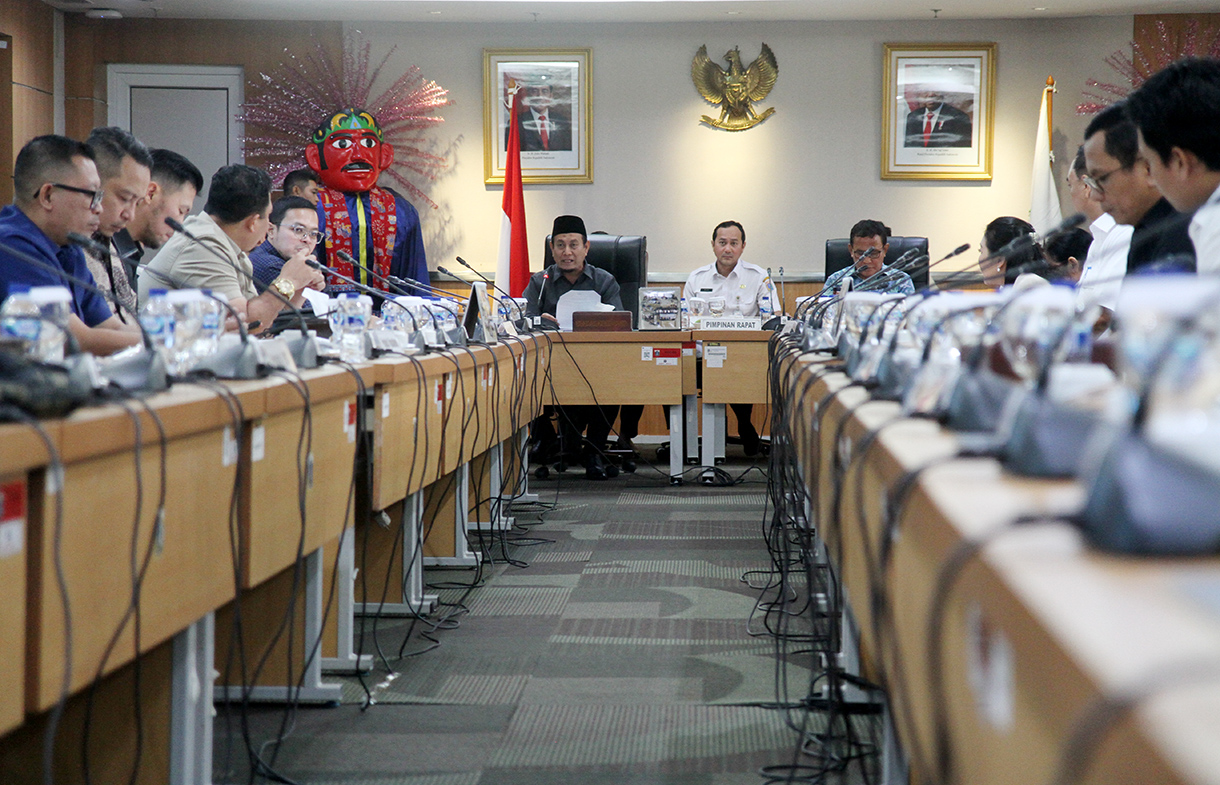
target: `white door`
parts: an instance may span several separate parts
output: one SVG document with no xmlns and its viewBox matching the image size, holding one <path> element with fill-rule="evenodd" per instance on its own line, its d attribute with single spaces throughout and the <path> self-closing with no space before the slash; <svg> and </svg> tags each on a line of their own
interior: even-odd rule
<svg viewBox="0 0 1220 785">
<path fill-rule="evenodd" d="M 242 124 L 235 120 L 244 99 L 244 75 L 241 67 L 118 64 L 107 66 L 108 90 L 108 124 L 128 129 L 150 148 L 166 148 L 184 155 L 198 167 L 204 176 L 204 190 L 196 200 L 193 212 L 198 211 L 205 202 L 212 173 L 225 165 L 244 162 L 241 138 L 243 131 Z"/>
</svg>

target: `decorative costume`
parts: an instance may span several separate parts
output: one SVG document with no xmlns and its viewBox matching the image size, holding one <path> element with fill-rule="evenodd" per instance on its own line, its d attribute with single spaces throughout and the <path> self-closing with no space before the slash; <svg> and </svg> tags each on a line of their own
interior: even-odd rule
<svg viewBox="0 0 1220 785">
<path fill-rule="evenodd" d="M 388 286 L 360 266 L 370 268 L 381 276 L 394 276 L 427 284 L 429 277 L 418 212 L 399 194 L 376 185 L 378 176 L 393 163 L 395 149 L 384 141 L 376 119 L 368 112 L 352 107 L 333 115 L 315 130 L 305 155 L 310 168 L 319 175 L 324 186 L 318 190 L 318 226 L 326 238 L 318 250 L 321 261 L 341 273 L 371 287 L 388 290 Z M 329 284 L 334 292 L 354 288 L 338 279 L 332 279 Z M 338 255 L 339 250 L 350 254 L 360 265 L 352 265 Z"/>
</svg>

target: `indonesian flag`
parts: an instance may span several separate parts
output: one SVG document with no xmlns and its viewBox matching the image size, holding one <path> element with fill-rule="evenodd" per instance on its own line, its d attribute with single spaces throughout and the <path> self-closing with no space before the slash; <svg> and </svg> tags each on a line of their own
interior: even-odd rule
<svg viewBox="0 0 1220 785">
<path fill-rule="evenodd" d="M 506 168 L 504 184 L 499 249 L 495 280 L 497 284 L 515 297 L 520 297 L 529 281 L 529 259 L 521 174 L 518 120 L 519 89 L 513 93 L 506 159 Z"/>
<path fill-rule="evenodd" d="M 1048 80 L 1048 85 L 1044 87 L 1036 137 L 1032 178 L 1032 193 L 1030 213 L 1030 222 L 1039 234 L 1049 231 L 1059 224 L 1063 219 L 1060 201 L 1053 170 L 1053 157 L 1050 135 L 1050 119 L 1052 95 L 1055 90 L 1052 80 Z"/>
</svg>

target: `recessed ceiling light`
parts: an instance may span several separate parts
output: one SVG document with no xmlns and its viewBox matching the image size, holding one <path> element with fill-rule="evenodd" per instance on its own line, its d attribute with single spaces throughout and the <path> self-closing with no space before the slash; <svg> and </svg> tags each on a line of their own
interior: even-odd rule
<svg viewBox="0 0 1220 785">
<path fill-rule="evenodd" d="M 438 10 L 433 10 L 429 12 L 432 15 L 442 15 L 443 13 L 442 11 Z"/>
<path fill-rule="evenodd" d="M 1040 12 L 1048 10 L 1047 9 L 1047 7 L 1033 7 L 1032 10 Z"/>
<path fill-rule="evenodd" d="M 86 11 L 84 15 L 88 18 L 95 19 L 119 19 L 123 18 L 122 14 L 118 10 L 112 9 L 91 9 Z"/>
<path fill-rule="evenodd" d="M 741 11 L 726 11 L 725 14 L 728 15 L 740 15 Z"/>
</svg>

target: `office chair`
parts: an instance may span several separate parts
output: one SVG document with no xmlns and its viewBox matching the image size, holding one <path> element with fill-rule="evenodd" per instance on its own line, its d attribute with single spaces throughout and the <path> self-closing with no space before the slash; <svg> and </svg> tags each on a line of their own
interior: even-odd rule
<svg viewBox="0 0 1220 785">
<path fill-rule="evenodd" d="M 827 239 L 825 246 L 825 274 L 827 278 L 832 274 L 852 264 L 848 239 Z M 889 250 L 887 254 L 887 261 L 896 260 L 912 248 L 919 248 L 921 254 L 928 254 L 928 239 L 924 237 L 909 237 L 891 236 L 889 240 Z M 911 275 L 912 281 L 916 289 L 926 286 L 929 279 L 929 271 L 925 268 Z"/>
</svg>

